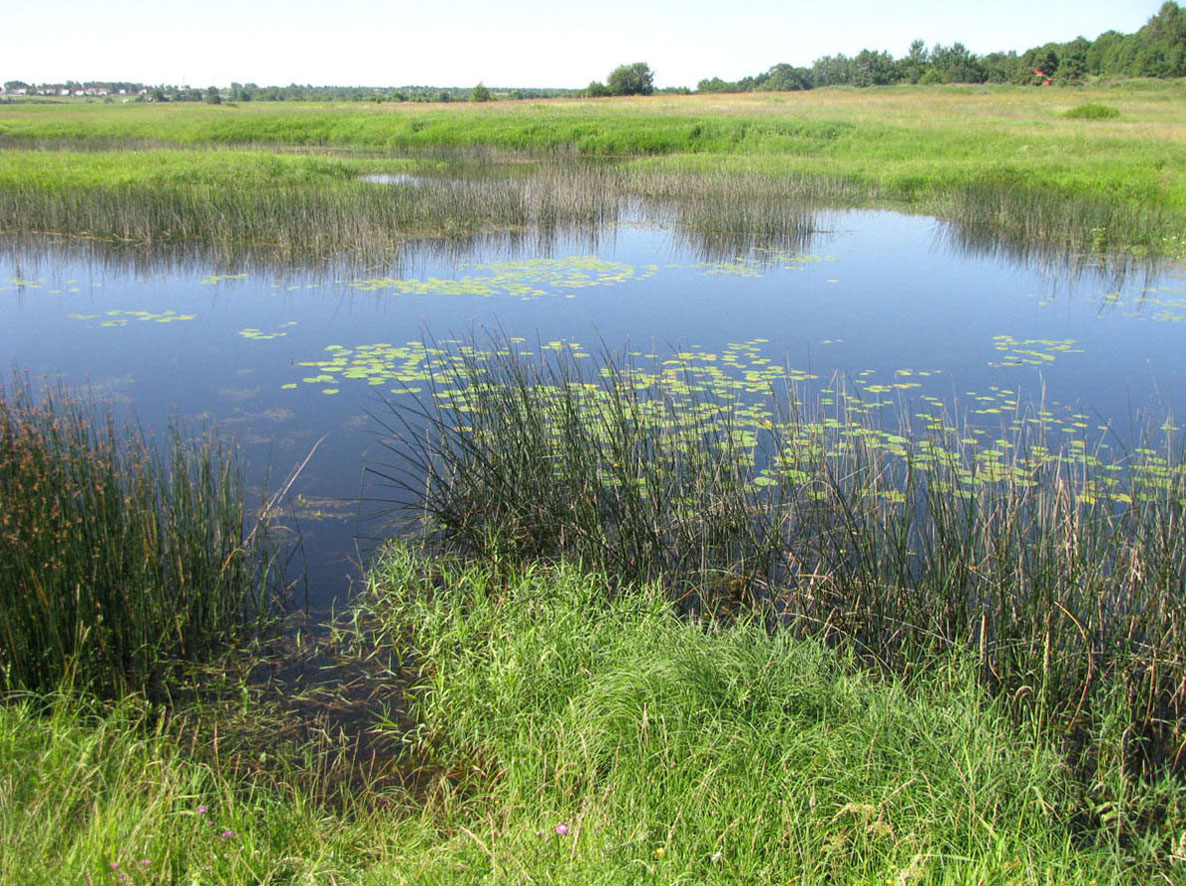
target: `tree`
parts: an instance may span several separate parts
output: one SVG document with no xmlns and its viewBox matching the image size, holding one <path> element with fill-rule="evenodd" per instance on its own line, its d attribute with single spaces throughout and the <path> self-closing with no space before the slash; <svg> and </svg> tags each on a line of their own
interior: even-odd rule
<svg viewBox="0 0 1186 886">
<path fill-rule="evenodd" d="M 775 65 L 767 71 L 764 80 L 757 88 L 763 91 L 791 91 L 806 90 L 811 88 L 810 73 L 807 69 L 794 67 L 785 63 L 780 63 Z"/>
<path fill-rule="evenodd" d="M 209 86 L 205 92 L 205 101 L 210 104 L 220 104 L 222 100 L 218 87 L 214 86 Z"/>
<path fill-rule="evenodd" d="M 825 56 L 815 60 L 811 72 L 811 80 L 816 87 L 847 85 L 851 84 L 853 79 L 852 61 L 842 53 L 834 56 Z"/>
<path fill-rule="evenodd" d="M 647 64 L 642 61 L 627 65 L 621 65 L 613 70 L 609 75 L 606 86 L 611 95 L 650 95 L 654 92 L 653 73 Z"/>
<path fill-rule="evenodd" d="M 593 80 L 583 91 L 583 96 L 588 97 L 597 98 L 611 95 L 610 90 L 604 84 L 599 81 Z"/>
<path fill-rule="evenodd" d="M 471 90 L 470 100 L 473 102 L 487 102 L 491 100 L 491 94 L 489 89 L 480 82 Z"/>
<path fill-rule="evenodd" d="M 959 41 L 948 47 L 937 45 L 932 49 L 931 56 L 932 70 L 938 73 L 944 83 L 983 83 L 988 79 L 988 73 L 977 58 Z"/>
<path fill-rule="evenodd" d="M 878 52 L 866 49 L 860 52 L 852 62 L 852 83 L 859 87 L 887 85 L 897 80 L 895 68 L 892 57 L 886 52 Z"/>
<path fill-rule="evenodd" d="M 909 47 L 908 54 L 894 63 L 896 70 L 897 79 L 912 83 L 917 83 L 925 73 L 930 63 L 930 55 L 923 40 L 915 39 Z"/>
</svg>

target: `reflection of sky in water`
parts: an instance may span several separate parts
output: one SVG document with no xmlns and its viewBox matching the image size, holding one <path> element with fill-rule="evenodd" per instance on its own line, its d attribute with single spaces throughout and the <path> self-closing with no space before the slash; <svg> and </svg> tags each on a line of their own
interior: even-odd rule
<svg viewBox="0 0 1186 886">
<path fill-rule="evenodd" d="M 239 438 L 255 479 L 268 475 L 274 489 L 322 435 L 329 434 L 297 488 L 304 502 L 301 526 L 313 562 L 335 550 L 339 565 L 313 579 L 333 583 L 356 530 L 355 508 L 331 501 L 360 493 L 365 461 L 384 457 L 367 410 L 384 411 L 380 396 L 422 381 L 434 361 L 423 345 L 496 329 L 530 347 L 574 348 L 579 353 L 630 350 L 653 369 L 681 350 L 701 369 L 759 381 L 779 367 L 794 371 L 809 392 L 830 389 L 838 372 L 868 405 L 906 399 L 913 413 L 958 405 L 992 430 L 1039 401 L 1074 433 L 1110 423 L 1126 436 L 1133 414 L 1183 413 L 1182 373 L 1186 363 L 1186 281 L 1179 274 L 1133 275 L 1122 283 L 1087 273 L 1074 278 L 944 247 L 932 220 L 881 213 L 839 213 L 828 216 L 807 255 L 765 250 L 708 262 L 681 249 L 668 229 L 625 226 L 600 238 L 595 256 L 586 242 L 556 242 L 548 255 L 532 255 L 494 244 L 452 261 L 429 253 L 404 258 L 401 272 L 340 273 L 329 282 L 294 274 L 214 274 L 210 268 L 122 271 L 117 264 L 71 258 L 70 253 L 8 254 L 0 261 L 0 351 L 7 363 L 36 377 L 60 374 L 72 383 L 89 383 L 104 399 L 132 405 L 147 428 L 160 428 L 171 418 L 215 421 Z"/>
</svg>

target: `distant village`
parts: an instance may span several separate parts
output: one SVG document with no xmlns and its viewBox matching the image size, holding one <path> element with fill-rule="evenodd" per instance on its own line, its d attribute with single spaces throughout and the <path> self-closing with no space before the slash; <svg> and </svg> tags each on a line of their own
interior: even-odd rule
<svg viewBox="0 0 1186 886">
<path fill-rule="evenodd" d="M 148 96 L 149 88 L 142 86 L 135 87 L 88 84 L 51 84 L 31 85 L 16 81 L 11 81 L 0 86 L 0 95 L 25 96 L 53 96 L 57 97 L 76 96 L 102 97 L 115 95 L 122 96 Z"/>
<path fill-rule="evenodd" d="M 403 86 L 396 87 L 285 85 L 260 86 L 254 83 L 232 83 L 227 87 L 210 86 L 203 88 L 171 84 L 151 85 L 133 82 L 105 81 L 42 83 L 38 84 L 10 79 L 0 87 L 0 101 L 56 101 L 79 98 L 112 102 L 205 102 L 210 103 L 262 101 L 367 101 L 382 102 L 427 101 L 440 102 L 473 100 L 475 92 L 484 92 L 489 98 L 524 99 L 551 97 L 574 93 L 579 90 L 555 89 L 488 89 L 480 84 L 476 87 Z"/>
</svg>

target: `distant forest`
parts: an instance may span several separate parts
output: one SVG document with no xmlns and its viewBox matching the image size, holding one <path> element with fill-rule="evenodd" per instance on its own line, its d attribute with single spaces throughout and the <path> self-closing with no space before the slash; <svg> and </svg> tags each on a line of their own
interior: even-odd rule
<svg viewBox="0 0 1186 886">
<path fill-rule="evenodd" d="M 887 52 L 866 49 L 851 58 L 842 54 L 818 58 L 809 69 L 780 63 L 763 73 L 730 82 L 717 77 L 699 81 L 698 92 L 789 91 L 831 86 L 865 87 L 903 83 L 917 84 L 968 83 L 1057 84 L 1061 85 L 1080 84 L 1091 78 L 1121 78 L 1136 77 L 1169 78 L 1186 76 L 1186 12 L 1176 2 L 1166 2 L 1138 33 L 1126 35 L 1110 29 L 1092 41 L 1081 37 L 1065 43 L 1048 43 L 1019 54 L 1014 51 L 975 55 L 959 41 L 949 46 L 936 45 L 928 49 L 922 40 L 914 40 L 905 56 L 896 59 Z"/>
<path fill-rule="evenodd" d="M 959 42 L 927 48 L 923 40 L 914 40 L 905 56 L 895 58 L 889 52 L 866 49 L 851 57 L 841 54 L 820 57 L 808 68 L 779 63 L 764 72 L 735 81 L 713 77 L 700 80 L 695 91 L 702 93 L 725 93 L 802 90 L 832 86 L 866 87 L 897 84 L 990 83 L 1070 85 L 1097 79 L 1140 77 L 1169 78 L 1186 76 L 1186 10 L 1170 0 L 1138 32 L 1126 35 L 1110 29 L 1093 40 L 1080 37 L 1066 43 L 1049 43 L 1018 53 L 1014 51 L 976 55 Z M 389 87 L 231 84 L 230 88 L 153 85 L 132 82 L 98 81 L 32 84 L 17 80 L 4 82 L 4 98 L 48 99 L 72 96 L 99 98 L 108 101 L 205 101 L 210 103 L 260 101 L 478 101 L 616 94 L 597 82 L 584 90 L 539 88 L 528 89 L 415 86 Z M 650 89 L 650 69 L 640 63 L 648 87 L 641 92 L 690 93 L 688 88 Z"/>
</svg>

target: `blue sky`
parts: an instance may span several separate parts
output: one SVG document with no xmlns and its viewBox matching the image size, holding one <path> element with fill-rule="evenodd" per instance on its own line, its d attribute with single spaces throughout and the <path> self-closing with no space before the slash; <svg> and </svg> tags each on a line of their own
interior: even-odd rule
<svg viewBox="0 0 1186 886">
<path fill-rule="evenodd" d="M 264 84 L 366 85 L 535 86 L 580 87 L 605 76 L 617 64 L 645 60 L 655 72 L 657 86 L 693 86 L 704 76 L 731 79 L 763 71 L 779 61 L 806 66 L 819 56 L 871 48 L 902 56 L 914 37 L 931 44 L 960 41 L 977 53 L 1016 49 L 1083 36 L 1093 38 L 1105 30 L 1136 31 L 1157 11 L 1162 0 L 810 0 L 740 0 L 736 2 L 612 0 L 578 4 L 540 0 L 442 0 L 438 3 L 370 0 L 202 0 L 183 4 L 172 0 L 86 0 L 0 0 L 0 24 L 6 37 L 0 59 L 0 79 L 39 82 L 95 79 L 224 86 L 234 81 Z"/>
</svg>

